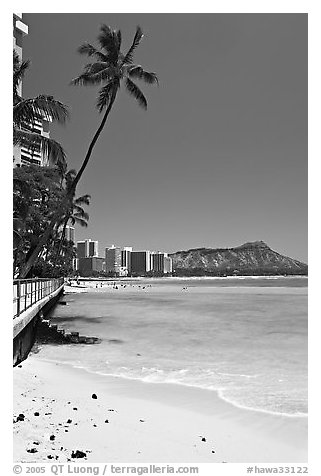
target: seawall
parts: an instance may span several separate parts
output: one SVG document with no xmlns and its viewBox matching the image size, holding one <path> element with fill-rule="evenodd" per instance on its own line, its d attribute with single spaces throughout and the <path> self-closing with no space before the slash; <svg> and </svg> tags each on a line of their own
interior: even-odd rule
<svg viewBox="0 0 321 476">
<path fill-rule="evenodd" d="M 55 305 L 60 298 L 64 290 L 64 285 L 62 285 L 49 295 L 44 297 L 19 315 L 13 321 L 13 366 L 17 365 L 21 362 L 26 359 L 35 341 L 37 327 L 40 319 L 47 314 L 50 309 Z"/>
</svg>

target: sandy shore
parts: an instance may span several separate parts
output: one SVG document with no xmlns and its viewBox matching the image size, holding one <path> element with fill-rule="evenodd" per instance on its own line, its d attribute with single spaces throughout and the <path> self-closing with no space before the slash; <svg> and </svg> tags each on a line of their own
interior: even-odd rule
<svg viewBox="0 0 321 476">
<path fill-rule="evenodd" d="M 30 357 L 21 366 L 14 368 L 14 462 L 82 461 L 93 462 L 111 462 L 204 463 L 241 462 L 305 463 L 307 459 L 307 419 L 283 417 L 239 409 L 219 399 L 214 392 L 168 384 L 154 384 L 97 375 L 59 364 L 41 361 L 41 353 Z M 78 459 L 71 456 L 78 450 L 86 454 L 86 458 Z"/>
</svg>

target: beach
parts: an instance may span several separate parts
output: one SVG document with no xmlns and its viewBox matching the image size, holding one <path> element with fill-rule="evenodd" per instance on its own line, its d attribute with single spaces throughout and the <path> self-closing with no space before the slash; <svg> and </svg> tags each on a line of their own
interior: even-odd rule
<svg viewBox="0 0 321 476">
<path fill-rule="evenodd" d="M 307 416 L 305 410 L 305 393 L 298 383 L 304 374 L 304 367 L 299 371 L 299 360 L 292 360 L 281 369 L 284 354 L 277 354 L 283 346 L 289 357 L 304 359 L 304 352 L 298 356 L 292 349 L 304 341 L 305 325 L 300 316 L 305 300 L 306 289 L 292 280 L 286 289 L 283 281 L 261 281 L 261 286 L 247 281 L 240 287 L 238 282 L 220 287 L 216 281 L 193 281 L 170 285 L 154 281 L 152 286 L 141 281 L 113 284 L 91 282 L 65 288 L 64 306 L 56 306 L 51 316 L 52 322 L 66 328 L 102 338 L 102 343 L 95 345 L 36 345 L 26 360 L 13 369 L 14 383 L 14 462 L 50 462 L 141 463 L 307 463 Z M 292 316 L 293 299 L 297 302 L 297 315 Z M 251 334 L 251 353 L 245 352 Z M 276 301 L 279 314 L 273 315 Z M 263 352 L 263 345 L 267 347 L 266 358 Z M 296 326 L 289 326 L 295 317 Z M 269 357 L 273 348 L 274 361 Z M 265 332 L 267 324 L 272 333 Z"/>
<path fill-rule="evenodd" d="M 217 398 L 213 399 L 213 392 L 167 384 L 157 384 L 132 381 L 114 377 L 101 376 L 58 364 L 42 361 L 39 355 L 31 355 L 21 366 L 14 368 L 14 462 L 79 461 L 74 455 L 85 454 L 80 461 L 94 462 L 132 462 L 183 463 L 283 462 L 302 463 L 307 461 L 307 419 L 275 416 L 236 408 Z M 19 420 L 19 414 L 25 417 Z"/>
</svg>

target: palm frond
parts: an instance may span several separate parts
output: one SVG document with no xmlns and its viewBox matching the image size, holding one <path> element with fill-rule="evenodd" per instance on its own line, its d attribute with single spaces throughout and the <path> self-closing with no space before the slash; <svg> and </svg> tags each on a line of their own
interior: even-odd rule
<svg viewBox="0 0 321 476">
<path fill-rule="evenodd" d="M 113 91 L 117 90 L 119 87 L 119 81 L 117 80 L 113 80 L 100 89 L 97 99 L 97 107 L 99 111 L 100 112 L 101 112 L 109 105 L 112 95 Z"/>
<path fill-rule="evenodd" d="M 79 54 L 85 54 L 90 57 L 90 56 L 94 56 L 98 61 L 102 61 L 102 62 L 106 61 L 106 55 L 105 55 L 94 46 L 91 44 L 87 42 L 83 44 L 77 50 Z"/>
<path fill-rule="evenodd" d="M 21 61 L 19 57 L 19 56 L 15 50 L 13 50 L 13 90 L 14 100 L 18 95 L 18 88 L 24 76 L 24 75 L 30 64 L 30 60 Z"/>
<path fill-rule="evenodd" d="M 135 35 L 133 41 L 133 42 L 130 48 L 124 57 L 123 62 L 123 64 L 132 64 L 133 60 L 133 55 L 136 48 L 137 48 L 141 41 L 144 35 L 140 26 L 137 26 Z"/>
<path fill-rule="evenodd" d="M 118 52 L 120 51 L 122 40 L 122 35 L 120 30 L 119 29 L 116 33 L 117 38 L 118 42 Z"/>
<path fill-rule="evenodd" d="M 65 172 L 64 176 L 66 187 L 66 188 L 68 191 L 77 173 L 75 169 L 70 169 L 70 170 Z"/>
<path fill-rule="evenodd" d="M 156 73 L 152 72 L 147 72 L 139 65 L 131 67 L 128 70 L 128 75 L 133 78 L 136 78 L 144 80 L 145 82 L 149 84 L 153 84 L 157 83 L 158 85 L 158 79 Z"/>
<path fill-rule="evenodd" d="M 43 95 L 36 96 L 38 97 L 19 101 L 13 108 L 13 117 L 14 123 L 20 125 L 24 123 L 31 123 L 41 119 L 49 121 L 53 121 L 64 124 L 69 115 L 67 107 L 62 103 L 54 99 L 53 96 Z"/>
<path fill-rule="evenodd" d="M 76 224 L 79 224 L 80 226 L 87 227 L 88 225 L 87 221 L 76 216 L 72 216 L 70 219 L 70 224 L 71 222 L 72 226 Z"/>
<path fill-rule="evenodd" d="M 84 195 L 79 197 L 74 200 L 74 204 L 78 206 L 83 204 L 90 205 L 90 203 L 91 195 L 87 194 Z"/>
<path fill-rule="evenodd" d="M 118 36 L 117 31 L 112 30 L 110 27 L 105 24 L 102 24 L 100 30 L 100 32 L 97 39 L 101 47 L 106 53 L 108 57 L 113 64 L 116 64 L 118 58 L 119 48 L 119 40 Z"/>
<path fill-rule="evenodd" d="M 89 220 L 89 214 L 86 212 L 80 207 L 78 207 L 78 208 L 74 210 L 73 216 L 77 218 L 80 218 L 87 221 Z"/>
<path fill-rule="evenodd" d="M 96 71 L 98 72 L 93 73 L 85 71 L 85 72 L 80 75 L 76 78 L 74 78 L 71 82 L 72 85 L 81 85 L 85 86 L 90 85 L 97 85 L 102 83 L 102 82 L 110 80 L 114 78 L 115 71 L 114 68 L 107 67 L 104 69 Z"/>
<path fill-rule="evenodd" d="M 95 74 L 105 70 L 105 69 L 110 68 L 112 69 L 113 67 L 111 64 L 106 61 L 100 61 L 98 62 L 90 63 L 84 66 L 84 72 L 87 74 Z"/>
<path fill-rule="evenodd" d="M 129 93 L 133 96 L 134 96 L 142 108 L 147 109 L 147 101 L 145 97 L 141 91 L 135 83 L 128 78 L 126 78 L 126 87 Z"/>
</svg>

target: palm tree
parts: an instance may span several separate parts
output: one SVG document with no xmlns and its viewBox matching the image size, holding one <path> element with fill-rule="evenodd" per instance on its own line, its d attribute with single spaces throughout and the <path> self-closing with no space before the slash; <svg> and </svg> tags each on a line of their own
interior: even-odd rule
<svg viewBox="0 0 321 476">
<path fill-rule="evenodd" d="M 57 224 L 57 234 L 60 234 L 60 238 L 56 255 L 55 262 L 55 266 L 56 264 L 61 252 L 62 246 L 65 239 L 65 234 L 68 223 L 72 226 L 77 224 L 83 227 L 87 227 L 88 225 L 89 215 L 84 209 L 82 205 L 89 205 L 91 197 L 88 193 L 73 200 L 70 204 L 69 208 L 60 223 Z"/>
<path fill-rule="evenodd" d="M 124 83 L 127 91 L 137 100 L 139 105 L 147 110 L 147 101 L 143 93 L 133 80 L 134 79 L 142 80 L 149 84 L 159 83 L 155 73 L 146 71 L 139 65 L 134 64 L 134 52 L 139 45 L 143 37 L 142 29 L 138 25 L 133 40 L 129 49 L 125 54 L 121 52 L 121 46 L 122 38 L 120 30 L 112 30 L 108 25 L 102 24 L 98 38 L 98 48 L 89 43 L 85 43 L 79 47 L 78 52 L 93 58 L 93 62 L 85 66 L 84 72 L 74 79 L 70 84 L 77 85 L 102 85 L 97 97 L 97 107 L 100 113 L 104 112 L 102 120 L 89 146 L 82 165 L 72 183 L 70 189 L 48 228 L 39 240 L 37 247 L 21 271 L 20 276 L 21 278 L 25 277 L 37 258 L 44 244 L 46 244 L 55 225 L 60 219 L 64 212 L 64 210 L 70 201 L 70 197 L 74 197 L 76 188 L 88 164 L 94 147 L 105 125 L 121 85 Z"/>
<path fill-rule="evenodd" d="M 40 150 L 44 156 L 48 157 L 50 163 L 64 168 L 66 163 L 66 158 L 65 153 L 61 145 L 56 141 L 50 138 L 44 136 L 34 131 L 33 126 L 35 122 L 41 120 L 53 121 L 64 124 L 68 116 L 68 112 L 66 106 L 49 95 L 40 95 L 34 98 L 26 99 L 22 98 L 19 92 L 19 86 L 30 64 L 30 61 L 21 61 L 16 51 L 13 49 L 13 139 L 14 145 L 23 146 L 31 151 Z"/>
<path fill-rule="evenodd" d="M 94 61 L 86 65 L 82 74 L 72 80 L 71 84 L 76 85 L 103 85 L 98 94 L 97 103 L 97 107 L 100 113 L 105 112 L 102 120 L 90 144 L 82 166 L 74 180 L 73 187 L 76 187 L 89 161 L 93 149 L 104 127 L 117 95 L 117 93 L 122 83 L 124 83 L 126 89 L 138 102 L 141 107 L 147 110 L 147 101 L 144 95 L 132 79 L 139 79 L 144 81 L 149 84 L 154 84 L 159 82 L 155 73 L 146 71 L 139 65 L 134 64 L 133 59 L 134 52 L 140 43 L 143 37 L 142 29 L 138 26 L 131 46 L 125 55 L 121 51 L 122 34 L 120 30 L 112 30 L 108 25 L 102 24 L 98 38 L 99 48 L 96 47 L 89 43 L 84 43 L 78 48 L 78 52 L 93 58 Z"/>
<path fill-rule="evenodd" d="M 75 193 L 71 193 L 72 184 L 77 172 L 73 168 L 65 174 L 63 178 L 65 183 L 65 187 L 66 193 L 69 198 L 69 202 L 66 207 L 64 214 L 61 219 L 57 224 L 57 231 L 62 228 L 61 237 L 64 238 L 65 234 L 65 229 L 69 221 L 73 227 L 76 223 L 81 226 L 88 227 L 89 214 L 82 208 L 82 205 L 86 205 L 89 206 L 91 197 L 88 193 L 75 199 L 74 197 Z"/>
</svg>

